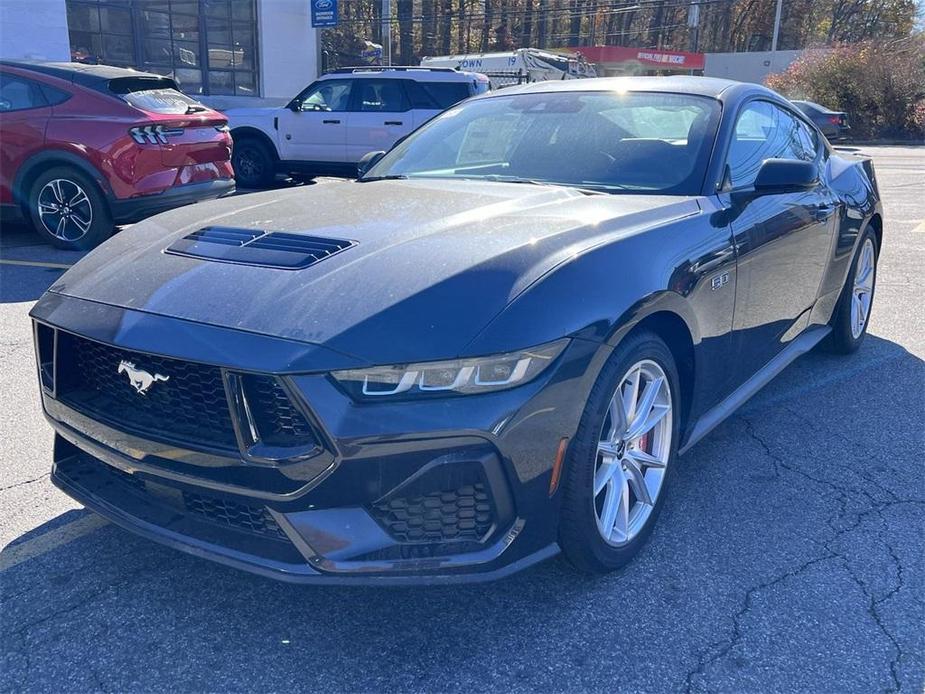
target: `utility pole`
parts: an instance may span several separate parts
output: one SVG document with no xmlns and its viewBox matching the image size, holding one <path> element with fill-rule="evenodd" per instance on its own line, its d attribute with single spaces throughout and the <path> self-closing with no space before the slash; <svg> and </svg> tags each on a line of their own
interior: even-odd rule
<svg viewBox="0 0 925 694">
<path fill-rule="evenodd" d="M 689 29 L 690 41 L 690 52 L 697 53 L 699 49 L 699 30 L 700 8 L 699 0 L 691 0 L 688 9 L 687 24 Z M 694 70 L 690 70 L 690 74 L 694 75 Z"/>
<path fill-rule="evenodd" d="M 772 55 L 777 50 L 780 25 L 782 6 L 782 0 L 777 0 L 771 48 Z M 772 56 L 772 62 L 773 60 L 773 55 Z"/>
<path fill-rule="evenodd" d="M 390 67 L 392 63 L 391 50 L 391 0 L 382 0 L 381 16 L 382 26 L 383 56 L 383 64 Z"/>
</svg>

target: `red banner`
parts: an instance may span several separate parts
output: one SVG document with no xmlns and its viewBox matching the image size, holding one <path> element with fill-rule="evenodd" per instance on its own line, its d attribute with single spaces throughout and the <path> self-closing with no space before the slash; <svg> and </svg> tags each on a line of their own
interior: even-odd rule
<svg viewBox="0 0 925 694">
<path fill-rule="evenodd" d="M 704 68 L 705 58 L 704 53 L 696 53 L 615 46 L 581 46 L 568 49 L 581 54 L 591 63 L 608 63 L 637 62 L 647 67 L 666 69 L 689 70 L 700 70 Z"/>
</svg>

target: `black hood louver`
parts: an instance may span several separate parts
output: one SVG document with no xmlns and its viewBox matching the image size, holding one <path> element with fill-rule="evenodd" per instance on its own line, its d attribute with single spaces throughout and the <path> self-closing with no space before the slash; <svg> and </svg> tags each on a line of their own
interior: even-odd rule
<svg viewBox="0 0 925 694">
<path fill-rule="evenodd" d="M 291 233 L 217 226 L 210 226 L 195 231 L 177 240 L 166 249 L 165 253 L 231 263 L 286 269 L 302 269 L 353 246 L 356 242 L 348 240 L 325 238 Z"/>
</svg>

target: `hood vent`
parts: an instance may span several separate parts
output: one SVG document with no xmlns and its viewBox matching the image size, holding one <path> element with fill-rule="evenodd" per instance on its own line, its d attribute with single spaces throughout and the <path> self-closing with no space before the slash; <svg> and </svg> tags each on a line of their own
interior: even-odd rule
<svg viewBox="0 0 925 694">
<path fill-rule="evenodd" d="M 326 238 L 290 233 L 217 226 L 209 226 L 193 232 L 171 244 L 165 252 L 171 254 L 232 263 L 284 269 L 302 269 L 355 245 L 354 241 Z"/>
</svg>

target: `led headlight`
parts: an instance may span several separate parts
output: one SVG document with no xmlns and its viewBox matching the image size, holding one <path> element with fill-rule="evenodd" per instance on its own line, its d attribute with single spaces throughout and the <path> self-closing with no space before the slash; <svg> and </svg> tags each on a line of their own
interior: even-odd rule
<svg viewBox="0 0 925 694">
<path fill-rule="evenodd" d="M 487 392 L 509 388 L 528 382 L 540 374 L 555 360 L 568 344 L 568 338 L 521 351 L 482 357 L 381 367 L 332 372 L 333 378 L 356 399 L 374 399 L 382 397 L 419 397 L 434 394 L 463 394 Z"/>
</svg>

